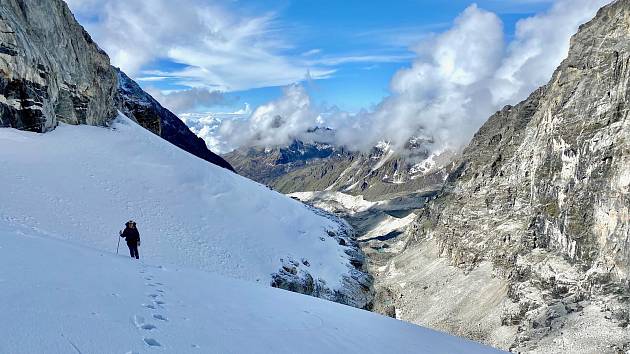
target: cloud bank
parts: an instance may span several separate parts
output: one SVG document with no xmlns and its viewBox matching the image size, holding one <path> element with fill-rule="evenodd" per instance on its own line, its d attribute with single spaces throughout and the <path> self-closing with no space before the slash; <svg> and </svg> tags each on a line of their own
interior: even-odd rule
<svg viewBox="0 0 630 354">
<path fill-rule="evenodd" d="M 308 130 L 322 123 L 320 113 L 312 105 L 311 100 L 303 86 L 295 84 L 286 87 L 282 97 L 259 107 L 253 112 L 248 120 L 225 120 L 220 127 L 220 134 L 230 140 L 230 145 L 237 146 L 249 145 L 264 146 L 279 146 L 286 145 L 295 139 L 301 138 Z"/>
<path fill-rule="evenodd" d="M 380 140 L 390 141 L 398 150 L 413 136 L 417 136 L 432 139 L 439 144 L 445 141 L 464 140 L 468 133 L 478 125 L 477 116 L 481 117 L 491 110 L 489 85 L 495 70 L 500 63 L 504 44 L 502 21 L 494 14 L 484 11 L 473 5 L 457 18 L 452 29 L 425 42 L 416 48 L 417 57 L 410 68 L 402 69 L 395 74 L 390 83 L 391 96 L 384 99 L 373 111 L 360 113 L 353 117 L 351 124 L 346 127 L 343 121 L 338 128 L 340 141 L 352 148 L 364 149 L 373 146 Z"/>
<path fill-rule="evenodd" d="M 549 11 L 518 21 L 514 38 L 506 44 L 503 25 L 499 17 L 474 5 L 467 8 L 454 22 L 449 30 L 425 40 L 414 49 L 416 56 L 410 67 L 397 71 L 390 83 L 391 94 L 373 109 L 353 114 L 323 112 L 313 107 L 305 90 L 299 86 L 290 86 L 283 97 L 259 108 L 248 122 L 232 125 L 224 122 L 223 136 L 234 139 L 234 145 L 281 145 L 305 135 L 308 129 L 320 123 L 322 115 L 327 117 L 325 124 L 336 129 L 336 143 L 354 149 L 368 149 L 384 139 L 400 151 L 411 137 L 420 137 L 432 142 L 429 148 L 435 151 L 462 148 L 491 114 L 506 104 L 516 104 L 537 88 L 547 82 L 555 69 L 567 55 L 571 36 L 577 32 L 579 25 L 591 19 L 599 8 L 610 0 L 556 0 Z"/>
</svg>

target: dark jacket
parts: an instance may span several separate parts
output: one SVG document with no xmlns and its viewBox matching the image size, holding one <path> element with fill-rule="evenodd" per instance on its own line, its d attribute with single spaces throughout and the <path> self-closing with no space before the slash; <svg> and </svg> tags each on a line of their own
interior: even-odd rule
<svg viewBox="0 0 630 354">
<path fill-rule="evenodd" d="M 120 236 L 125 238 L 127 243 L 130 244 L 135 244 L 139 243 L 140 239 L 140 236 L 138 231 L 137 228 L 131 228 L 127 227 Z"/>
</svg>

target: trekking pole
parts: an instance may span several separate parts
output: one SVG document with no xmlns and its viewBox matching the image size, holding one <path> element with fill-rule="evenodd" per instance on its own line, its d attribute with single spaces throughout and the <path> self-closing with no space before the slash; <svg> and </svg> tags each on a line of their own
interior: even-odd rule
<svg viewBox="0 0 630 354">
<path fill-rule="evenodd" d="M 121 238 L 119 234 L 117 248 L 116 254 L 118 255 L 119 254 L 119 250 L 120 238 Z"/>
</svg>

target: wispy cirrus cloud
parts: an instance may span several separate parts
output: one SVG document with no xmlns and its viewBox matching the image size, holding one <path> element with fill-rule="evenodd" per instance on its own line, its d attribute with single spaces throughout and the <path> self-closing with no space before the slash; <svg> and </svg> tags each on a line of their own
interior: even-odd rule
<svg viewBox="0 0 630 354">
<path fill-rule="evenodd" d="M 248 13 L 228 2 L 217 0 L 108 0 L 65 0 L 95 40 L 110 56 L 113 63 L 142 84 L 162 88 L 161 96 L 155 88 L 152 93 L 160 98 L 165 106 L 177 111 L 186 107 L 178 103 L 184 95 L 191 95 L 189 102 L 198 102 L 200 92 L 234 92 L 266 87 L 284 86 L 305 80 L 318 80 L 332 78 L 347 65 L 362 64 L 369 66 L 381 63 L 404 63 L 414 58 L 407 49 L 385 51 L 367 47 L 363 49 L 354 48 L 345 53 L 341 49 L 330 53 L 320 47 L 304 48 L 308 43 L 294 43 L 296 33 L 296 23 L 288 24 L 279 19 L 279 15 L 272 11 Z M 177 101 L 166 91 L 179 90 Z M 208 106 L 215 101 L 208 100 L 204 106 Z"/>
<path fill-rule="evenodd" d="M 149 5 L 145 0 L 67 0 L 69 5 L 96 40 L 109 54 L 114 65 L 120 66 L 127 73 L 135 77 L 158 60 L 167 60 L 178 64 L 182 68 L 163 71 L 159 77 L 154 75 L 152 80 L 169 79 L 178 84 L 194 87 L 207 87 L 223 91 L 234 91 L 269 86 L 285 85 L 302 79 L 308 70 L 313 78 L 323 78 L 332 74 L 335 70 L 301 60 L 295 60 L 285 52 L 293 46 L 282 35 L 283 29 L 273 12 L 252 16 L 236 14 L 222 3 L 217 1 L 187 0 L 152 0 Z"/>
<path fill-rule="evenodd" d="M 353 34 L 357 40 L 375 43 L 379 46 L 384 46 L 390 48 L 408 48 L 417 44 L 433 34 L 448 29 L 451 24 L 450 22 L 437 22 L 433 23 L 413 26 L 394 26 L 383 28 L 371 29 Z"/>
<path fill-rule="evenodd" d="M 169 92 L 150 87 L 146 91 L 150 94 L 161 104 L 177 114 L 193 111 L 198 107 L 211 107 L 217 105 L 225 105 L 231 100 L 219 91 L 212 91 L 205 88 L 194 88 Z"/>
<path fill-rule="evenodd" d="M 314 65 L 336 66 L 338 65 L 352 63 L 397 63 L 408 62 L 414 58 L 413 53 L 403 53 L 399 54 L 393 53 L 395 54 L 386 54 L 364 55 L 359 54 L 355 55 L 335 56 L 326 56 L 308 61 L 309 64 Z"/>
<path fill-rule="evenodd" d="M 183 65 L 183 69 L 163 71 L 161 77 L 153 76 L 152 80 L 165 79 L 180 79 L 182 83 L 211 87 L 227 91 L 232 91 L 269 86 L 285 85 L 301 80 L 308 70 L 313 79 L 330 77 L 336 70 L 334 66 L 351 62 L 392 62 L 410 58 L 399 54 L 366 55 L 362 54 L 327 56 L 318 48 L 309 50 L 299 55 L 286 54 L 294 46 L 286 37 L 286 30 L 273 12 L 252 16 L 236 13 L 218 1 L 196 0 L 154 0 L 149 4 L 142 0 L 66 0 L 69 5 L 96 40 L 109 54 L 114 65 L 119 66 L 130 75 L 147 74 L 146 67 L 157 60 L 164 59 Z"/>
</svg>

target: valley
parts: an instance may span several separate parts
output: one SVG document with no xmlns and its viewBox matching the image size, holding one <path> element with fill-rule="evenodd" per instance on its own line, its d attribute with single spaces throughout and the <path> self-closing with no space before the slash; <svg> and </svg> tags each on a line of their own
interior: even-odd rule
<svg viewBox="0 0 630 354">
<path fill-rule="evenodd" d="M 479 1 L 449 8 L 404 2 L 360 9 L 384 20 L 391 11 L 397 20 L 375 29 L 336 2 L 324 22 L 302 3 L 291 1 L 279 7 L 251 2 L 169 1 L 103 0 L 0 0 L 0 314 L 0 352 L 5 353 L 286 353 L 410 353 L 630 354 L 630 0 Z M 138 233 L 121 232 L 122 225 L 137 225 Z M 434 18 L 406 17 L 426 12 Z"/>
<path fill-rule="evenodd" d="M 452 333 L 512 352 L 535 353 L 626 353 L 630 348 L 630 321 L 628 185 L 628 100 L 630 21 L 629 1 L 617 1 L 605 7 L 572 38 L 568 56 L 556 70 L 550 81 L 515 106 L 506 106 L 490 117 L 461 152 L 447 155 L 438 165 L 434 156 L 423 156 L 432 166 L 419 171 L 406 152 L 397 153 L 380 145 L 367 152 L 318 159 L 264 182 L 304 202 L 332 212 L 346 219 L 356 229 L 359 243 L 368 259 L 368 270 L 375 279 L 374 311 L 396 318 Z"/>
</svg>

